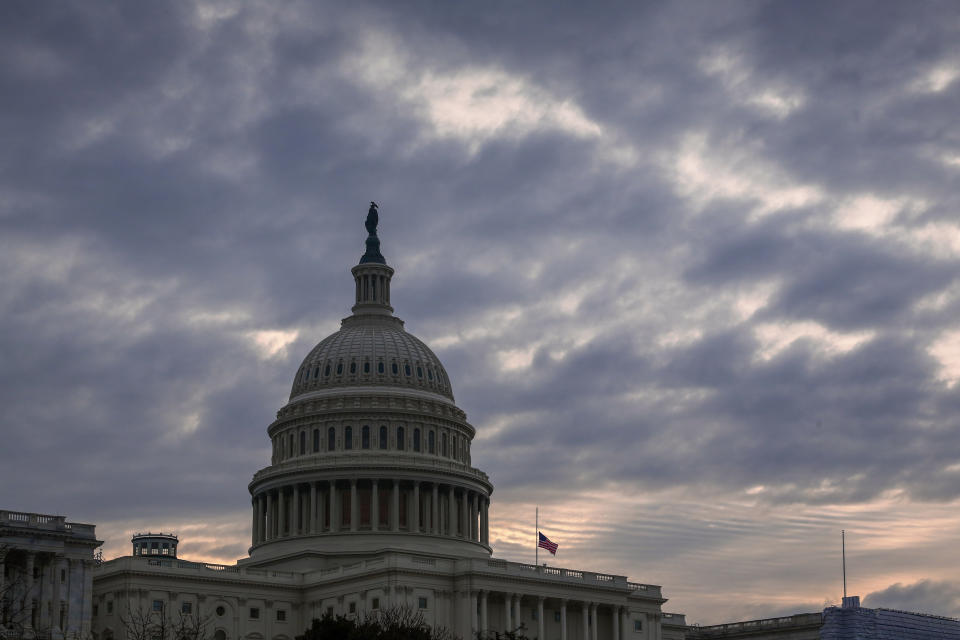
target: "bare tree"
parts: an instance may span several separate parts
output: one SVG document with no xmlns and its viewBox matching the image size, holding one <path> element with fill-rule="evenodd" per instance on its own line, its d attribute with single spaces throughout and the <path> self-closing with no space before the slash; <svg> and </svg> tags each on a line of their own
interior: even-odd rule
<svg viewBox="0 0 960 640">
<path fill-rule="evenodd" d="M 158 609 L 128 608 L 125 614 L 121 615 L 121 622 L 126 632 L 126 640 L 209 640 L 209 616 L 202 616 L 198 614 L 179 612 L 174 616 L 168 615 L 165 601 Z"/>
</svg>

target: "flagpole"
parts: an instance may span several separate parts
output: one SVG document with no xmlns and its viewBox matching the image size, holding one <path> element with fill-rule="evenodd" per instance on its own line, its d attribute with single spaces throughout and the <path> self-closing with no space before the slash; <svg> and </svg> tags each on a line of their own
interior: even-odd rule
<svg viewBox="0 0 960 640">
<path fill-rule="evenodd" d="M 536 510 L 536 517 L 535 530 L 536 528 L 535 537 L 535 566 L 539 566 L 538 560 L 539 540 L 539 528 L 538 519 L 539 509 L 537 505 Z"/>
</svg>

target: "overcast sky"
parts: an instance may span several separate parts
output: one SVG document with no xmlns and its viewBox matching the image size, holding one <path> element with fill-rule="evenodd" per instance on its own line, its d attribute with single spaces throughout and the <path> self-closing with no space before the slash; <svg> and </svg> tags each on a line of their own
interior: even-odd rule
<svg viewBox="0 0 960 640">
<path fill-rule="evenodd" d="M 535 504 L 545 533 L 561 545 L 555 565 L 618 573 L 664 587 L 667 609 L 704 624 L 820 609 L 840 598 L 840 529 L 847 529 L 849 587 L 867 604 L 960 616 L 960 161 L 960 10 L 955 2 L 465 3 L 112 2 L 0 3 L 0 507 L 49 513 L 96 524 L 108 557 L 128 553 L 133 530 L 175 530 L 185 557 L 233 563 L 249 545 L 249 479 L 271 456 L 265 429 L 285 401 L 300 360 L 349 313 L 369 200 L 380 202 L 382 251 L 396 271 L 392 297 L 397 314 L 446 364 L 458 403 L 477 430 L 472 459 L 494 482 L 491 539 L 497 556 L 532 562 Z"/>
</svg>

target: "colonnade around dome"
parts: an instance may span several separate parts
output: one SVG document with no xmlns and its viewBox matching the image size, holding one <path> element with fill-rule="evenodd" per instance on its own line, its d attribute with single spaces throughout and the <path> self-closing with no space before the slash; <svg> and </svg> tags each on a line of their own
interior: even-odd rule
<svg viewBox="0 0 960 640">
<path fill-rule="evenodd" d="M 489 546 L 489 496 L 484 492 L 449 484 L 428 481 L 354 477 L 354 478 L 292 483 L 258 492 L 253 498 L 253 547 L 285 538 L 351 532 L 427 534 L 465 540 Z"/>
</svg>

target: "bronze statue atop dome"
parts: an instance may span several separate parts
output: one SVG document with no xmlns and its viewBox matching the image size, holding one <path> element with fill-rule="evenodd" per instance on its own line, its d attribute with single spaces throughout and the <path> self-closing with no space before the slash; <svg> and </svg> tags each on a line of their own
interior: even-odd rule
<svg viewBox="0 0 960 640">
<path fill-rule="evenodd" d="M 373 201 L 371 201 L 367 216 L 365 223 L 366 231 L 367 229 L 369 235 L 376 236 L 376 232 L 379 218 L 378 213 L 378 205 Z"/>
<path fill-rule="evenodd" d="M 380 242 L 377 236 L 377 228 L 379 219 L 377 202 L 371 201 L 365 222 L 365 226 L 368 233 L 366 241 L 366 251 L 360 260 L 360 264 L 369 263 L 373 263 L 386 264 L 386 260 L 380 252 Z"/>
</svg>

